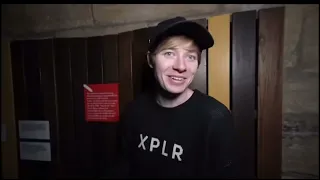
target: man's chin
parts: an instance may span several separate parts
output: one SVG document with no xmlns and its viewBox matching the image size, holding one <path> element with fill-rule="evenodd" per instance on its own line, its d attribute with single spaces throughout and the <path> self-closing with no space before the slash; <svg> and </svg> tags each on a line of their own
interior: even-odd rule
<svg viewBox="0 0 320 180">
<path fill-rule="evenodd" d="M 169 93 L 173 94 L 178 95 L 184 92 L 186 89 L 185 87 L 181 88 L 173 88 L 169 87 L 165 89 L 167 90 L 166 91 Z"/>
</svg>

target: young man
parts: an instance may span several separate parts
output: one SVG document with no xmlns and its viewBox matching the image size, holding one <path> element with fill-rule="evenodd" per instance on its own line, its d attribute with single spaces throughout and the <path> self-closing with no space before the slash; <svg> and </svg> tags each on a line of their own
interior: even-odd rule
<svg viewBox="0 0 320 180">
<path fill-rule="evenodd" d="M 130 103 L 121 116 L 120 124 L 121 140 L 121 153 L 118 165 L 114 172 L 117 177 L 140 177 L 173 178 L 197 177 L 220 178 L 234 177 L 232 169 L 234 156 L 233 149 L 233 126 L 230 112 L 225 106 L 212 97 L 203 94 L 199 91 L 188 88 L 196 73 L 200 63 L 202 50 L 212 47 L 214 43 L 212 36 L 207 30 L 197 23 L 189 21 L 181 17 L 177 17 L 162 22 L 157 25 L 150 40 L 148 55 L 148 63 L 154 74 L 157 84 L 153 93 L 145 93 Z"/>
</svg>

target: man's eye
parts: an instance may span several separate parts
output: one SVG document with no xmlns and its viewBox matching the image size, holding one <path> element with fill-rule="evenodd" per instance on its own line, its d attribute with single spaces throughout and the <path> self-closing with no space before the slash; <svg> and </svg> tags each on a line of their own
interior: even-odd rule
<svg viewBox="0 0 320 180">
<path fill-rule="evenodd" d="M 189 55 L 188 58 L 192 60 L 196 60 L 196 56 L 192 55 Z"/>
<path fill-rule="evenodd" d="M 171 52 L 165 52 L 164 55 L 168 56 L 172 56 L 174 54 Z"/>
</svg>

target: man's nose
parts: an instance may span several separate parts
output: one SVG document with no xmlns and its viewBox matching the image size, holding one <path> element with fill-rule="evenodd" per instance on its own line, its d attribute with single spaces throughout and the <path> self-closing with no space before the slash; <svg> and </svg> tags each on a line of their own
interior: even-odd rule
<svg viewBox="0 0 320 180">
<path fill-rule="evenodd" d="M 179 72 L 183 72 L 186 71 L 186 65 L 184 60 L 182 56 L 181 58 L 179 55 L 175 61 L 174 66 L 173 64 L 173 69 Z"/>
</svg>

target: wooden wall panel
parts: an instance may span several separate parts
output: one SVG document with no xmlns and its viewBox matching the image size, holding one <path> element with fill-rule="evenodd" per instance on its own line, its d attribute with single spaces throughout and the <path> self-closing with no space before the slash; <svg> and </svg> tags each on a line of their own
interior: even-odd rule
<svg viewBox="0 0 320 180">
<path fill-rule="evenodd" d="M 72 38 L 74 39 L 69 39 L 70 47 L 71 66 L 71 70 L 73 94 L 73 111 L 75 123 L 75 138 L 76 157 L 76 163 L 78 167 L 77 172 L 77 177 L 92 177 L 92 170 L 94 167 L 93 161 L 92 146 L 92 136 L 89 125 L 85 120 L 84 103 L 84 95 L 83 84 L 88 84 L 88 78 L 87 63 L 88 65 L 87 56 L 87 40 L 84 38 Z"/>
<path fill-rule="evenodd" d="M 107 162 L 106 156 L 106 152 L 103 152 L 103 150 L 107 149 L 106 134 L 106 124 L 98 122 L 91 122 L 86 125 L 90 127 L 90 131 L 92 139 L 91 140 L 91 145 L 92 161 L 94 168 L 92 168 L 92 177 L 96 177 L 95 178 L 99 177 L 99 173 L 101 172 L 101 166 L 104 170 L 104 162 Z M 88 84 L 103 84 L 103 59 L 102 61 L 103 53 L 103 43 L 101 37 L 91 37 L 87 39 L 87 55 L 88 77 Z"/>
<path fill-rule="evenodd" d="M 25 120 L 44 120 L 43 101 L 43 90 L 40 83 L 41 80 L 40 67 L 41 69 L 38 54 L 38 41 L 34 40 L 23 41 L 25 64 L 24 63 L 25 69 L 25 75 L 28 98 L 28 119 Z"/>
<path fill-rule="evenodd" d="M 25 62 L 24 55 L 24 50 L 23 46 L 22 41 L 15 41 L 11 43 L 11 53 L 12 71 L 13 85 L 14 97 L 15 119 L 16 128 L 17 136 L 16 134 L 17 142 L 17 148 L 18 166 L 17 168 L 18 172 L 18 176 L 21 177 L 21 173 L 20 172 L 23 167 L 25 166 L 21 166 L 20 161 L 20 155 L 19 150 L 20 152 L 19 140 L 18 121 L 21 119 L 28 119 L 28 102 L 25 78 L 24 74 L 25 70 L 25 65 L 24 67 Z"/>
<path fill-rule="evenodd" d="M 120 114 L 128 103 L 132 100 L 133 100 L 133 96 L 132 67 L 132 50 L 133 32 L 131 31 L 129 32 L 122 33 L 118 35 L 118 44 L 119 64 L 119 92 L 120 110 Z"/>
<path fill-rule="evenodd" d="M 236 130 L 237 144 L 239 171 L 243 177 L 253 178 L 256 177 L 256 117 L 255 113 L 256 107 L 255 108 L 256 98 L 256 25 L 256 11 L 250 11 L 246 12 L 233 13 L 232 17 L 232 57 L 231 64 L 232 68 L 231 77 L 231 110 L 234 118 L 234 122 Z"/>
<path fill-rule="evenodd" d="M 118 35 L 109 35 L 101 38 L 102 42 L 103 51 L 102 55 L 103 71 L 103 82 L 101 83 L 118 83 L 119 75 L 118 76 L 119 69 L 118 62 Z M 103 141 L 107 142 L 103 149 L 100 150 L 100 152 L 105 154 L 105 158 L 101 165 L 100 169 L 99 176 L 102 177 L 107 174 L 106 173 L 108 169 L 109 170 L 114 163 L 116 156 L 116 151 L 117 151 L 116 147 L 117 123 L 108 123 L 102 130 L 104 134 L 102 141 Z M 101 139 L 100 137 L 96 137 L 96 138 Z"/>
<path fill-rule="evenodd" d="M 17 135 L 15 118 L 14 99 L 13 83 L 12 74 L 12 56 L 10 55 L 11 51 L 9 39 L 3 37 L 1 40 L 1 100 L 1 124 L 5 131 L 0 133 L 5 133 L 4 141 L 1 141 L 1 170 L 2 174 L 1 178 L 6 179 L 18 179 L 18 166 Z M 20 52 L 18 56 L 22 54 Z"/>
<path fill-rule="evenodd" d="M 207 66 L 208 62 L 207 63 L 208 59 L 207 51 L 209 50 L 203 50 L 201 54 L 201 62 L 199 65 L 198 70 L 195 76 L 193 81 L 190 85 L 191 90 L 192 89 L 196 89 L 205 94 L 208 94 L 208 72 L 207 74 L 208 68 Z M 206 19 L 197 19 L 193 21 L 201 25 L 206 28 L 208 28 L 208 20 Z"/>
<path fill-rule="evenodd" d="M 117 78 L 116 71 L 117 70 L 109 71 L 107 70 L 118 67 L 112 67 L 112 65 L 115 65 L 117 61 L 117 51 L 111 52 L 108 47 L 112 47 L 113 50 L 116 49 L 117 44 L 113 41 L 117 38 L 110 36 L 106 36 L 102 37 L 94 37 L 88 38 L 87 42 L 88 52 L 87 56 L 88 58 L 88 84 L 100 84 L 107 83 Z M 91 122 L 87 124 L 91 127 L 92 139 L 92 151 L 94 168 L 93 169 L 93 177 L 98 178 L 104 175 L 104 172 L 110 163 L 113 159 L 115 151 L 115 137 L 116 131 L 116 127 L 114 123 Z M 105 71 L 104 67 L 107 68 Z"/>
<path fill-rule="evenodd" d="M 55 39 L 54 42 L 55 74 L 56 83 L 57 109 L 58 115 L 56 120 L 59 134 L 58 134 L 60 159 L 59 160 L 59 166 L 57 174 L 58 177 L 63 177 L 67 178 L 74 177 L 76 173 L 77 165 L 75 161 L 77 157 L 77 152 L 75 146 L 75 122 L 73 110 L 74 105 L 73 101 L 74 101 L 73 93 L 72 78 L 71 59 L 70 44 L 68 39 Z"/>
<path fill-rule="evenodd" d="M 53 64 L 53 53 L 52 40 L 44 41 L 37 41 L 32 40 L 28 41 L 17 41 L 12 44 L 12 57 L 14 83 L 16 123 L 17 124 L 16 129 L 19 130 L 19 121 L 30 120 L 44 120 L 49 121 L 50 126 L 51 158 L 52 162 L 39 161 L 23 160 L 22 161 L 19 154 L 19 176 L 24 178 L 35 177 L 41 177 L 45 178 L 50 177 L 55 174 L 55 167 L 58 153 L 56 150 L 57 143 L 56 138 L 56 109 L 54 81 Z M 43 140 L 20 139 L 18 134 L 18 149 L 20 149 L 19 142 L 38 142 Z"/>
<path fill-rule="evenodd" d="M 149 42 L 149 38 L 150 28 L 143 28 L 145 29 L 141 29 L 133 31 L 132 46 L 132 81 L 133 85 L 134 97 L 135 97 L 143 91 L 148 90 L 154 84 L 150 81 L 154 80 L 152 71 L 148 65 L 147 60 L 147 54 Z"/>
<path fill-rule="evenodd" d="M 119 63 L 118 56 L 119 58 L 118 41 L 118 35 L 107 35 L 109 36 L 105 36 L 101 37 L 103 42 L 102 44 L 103 48 L 103 58 L 102 56 L 103 62 L 103 83 L 118 83 L 119 79 Z"/>
<path fill-rule="evenodd" d="M 27 107 L 28 111 L 28 116 L 23 119 L 17 119 L 17 125 L 20 120 L 22 121 L 25 120 L 45 120 L 44 107 L 44 101 L 43 90 L 41 84 L 41 73 L 40 75 L 41 68 L 38 51 L 39 46 L 38 45 L 38 41 L 34 40 L 30 40 L 22 42 L 24 51 L 24 74 L 26 89 L 26 94 L 28 101 Z M 41 178 L 39 177 L 45 178 L 49 177 L 51 174 L 50 162 L 41 161 L 21 160 L 20 158 L 19 164 L 20 162 L 19 170 L 20 177 L 26 178 L 35 177 Z M 30 142 L 35 140 L 21 140 L 19 141 L 26 141 Z"/>
<path fill-rule="evenodd" d="M 274 8 L 270 9 L 259 10 L 259 56 L 258 67 L 259 73 L 258 84 L 259 82 L 258 91 L 258 178 L 281 178 L 282 148 L 282 66 L 283 62 L 282 58 L 283 48 L 284 14 L 284 8 Z"/>
<path fill-rule="evenodd" d="M 201 63 L 200 63 L 196 74 L 193 81 L 192 82 L 189 87 L 192 89 L 196 89 L 205 94 L 208 94 L 208 85 L 207 87 L 208 81 L 207 64 L 207 50 L 203 50 L 201 54 Z"/>
<path fill-rule="evenodd" d="M 103 78 L 103 63 L 102 59 L 103 53 L 103 45 L 102 38 L 100 37 L 89 37 L 91 38 L 87 38 L 87 68 L 88 80 L 88 84 L 102 84 Z"/>
<path fill-rule="evenodd" d="M 46 175 L 52 178 L 56 176 L 57 169 L 59 165 L 60 154 L 58 150 L 59 142 L 59 133 L 57 125 L 57 109 L 56 92 L 55 69 L 53 43 L 53 39 L 49 39 L 45 40 L 37 41 L 37 46 L 38 60 L 40 71 L 40 88 L 42 92 L 43 97 L 42 101 L 43 109 L 43 114 L 44 118 L 42 120 L 49 121 L 50 129 L 50 134 L 51 156 L 51 162 L 48 163 L 48 168 L 49 174 Z M 42 114 L 38 111 L 37 113 Z"/>
<path fill-rule="evenodd" d="M 214 39 L 215 43 L 213 47 L 208 50 L 208 83 L 209 95 L 215 98 L 222 103 L 228 108 L 230 109 L 230 31 L 231 33 L 230 26 L 230 13 L 225 15 L 217 16 L 209 18 L 208 23 L 209 32 L 211 33 Z"/>
</svg>

